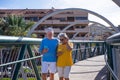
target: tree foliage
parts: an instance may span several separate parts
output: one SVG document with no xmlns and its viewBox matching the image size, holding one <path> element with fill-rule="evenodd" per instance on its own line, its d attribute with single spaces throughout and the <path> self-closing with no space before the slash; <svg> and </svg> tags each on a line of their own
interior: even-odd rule
<svg viewBox="0 0 120 80">
<path fill-rule="evenodd" d="M 35 22 L 28 21 L 30 22 L 26 22 L 23 18 L 24 17 L 14 15 L 10 15 L 6 17 L 8 18 L 4 19 L 6 20 L 0 19 L 0 30 L 1 28 L 0 34 L 2 35 L 15 36 L 26 36 L 27 33 L 31 27 L 34 23 Z"/>
</svg>

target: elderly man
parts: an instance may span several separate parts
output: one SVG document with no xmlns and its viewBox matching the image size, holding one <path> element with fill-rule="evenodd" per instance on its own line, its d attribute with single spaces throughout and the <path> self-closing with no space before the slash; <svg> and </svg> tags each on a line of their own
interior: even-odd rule
<svg viewBox="0 0 120 80">
<path fill-rule="evenodd" d="M 46 36 L 42 41 L 40 45 L 40 46 L 39 50 L 42 55 L 43 55 L 42 58 L 42 65 L 41 69 L 42 73 L 42 80 L 47 80 L 47 74 L 49 70 L 50 73 L 50 80 L 54 80 L 54 74 L 56 71 L 56 62 L 57 56 L 56 55 L 57 51 L 56 53 L 57 47 L 59 42 L 58 39 L 54 38 L 53 35 L 54 37 L 54 32 L 52 28 L 47 28 L 46 30 L 45 28 Z"/>
</svg>

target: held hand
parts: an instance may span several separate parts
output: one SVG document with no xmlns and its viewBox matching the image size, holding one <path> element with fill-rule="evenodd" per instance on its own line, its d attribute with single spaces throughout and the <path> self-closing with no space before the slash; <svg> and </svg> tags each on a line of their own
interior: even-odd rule
<svg viewBox="0 0 120 80">
<path fill-rule="evenodd" d="M 43 49 L 42 53 L 44 54 L 44 53 L 48 52 L 48 49 Z"/>
<path fill-rule="evenodd" d="M 59 56 L 63 54 L 63 52 L 62 51 L 58 51 L 57 54 L 57 56 Z"/>
<path fill-rule="evenodd" d="M 66 46 L 68 50 L 72 50 L 71 45 L 70 47 L 69 43 L 67 43 Z"/>
</svg>

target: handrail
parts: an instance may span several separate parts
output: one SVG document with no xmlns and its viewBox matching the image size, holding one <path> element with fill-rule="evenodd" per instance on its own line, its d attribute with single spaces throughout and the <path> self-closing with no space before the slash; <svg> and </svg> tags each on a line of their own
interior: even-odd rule
<svg viewBox="0 0 120 80">
<path fill-rule="evenodd" d="M 35 59 L 42 57 L 42 55 L 38 56 L 37 56 L 29 58 L 16 61 L 10 62 L 9 63 L 1 64 L 0 67 L 9 65 L 22 62 Z M 72 50 L 74 51 L 82 49 L 88 49 L 92 47 L 88 47 L 86 48 L 74 49 Z M 97 48 L 98 48 L 98 47 L 97 46 Z"/>
<path fill-rule="evenodd" d="M 17 64 L 12 66 L 16 67 L 15 68 L 13 72 L 12 80 L 17 80 L 17 78 L 16 78 L 20 69 L 21 63 L 22 62 L 29 61 L 27 60 L 32 60 L 32 65 L 34 65 L 33 69 L 34 69 L 35 72 L 36 70 L 35 74 L 37 75 L 36 79 L 37 77 L 37 80 L 40 80 L 38 75 L 39 75 L 37 72 L 37 68 L 36 69 L 37 64 L 36 66 L 34 58 L 35 59 L 42 57 L 42 55 L 38 56 L 34 56 L 32 53 L 32 48 L 29 46 L 36 44 L 34 45 L 39 45 L 41 41 L 41 39 L 37 38 L 20 37 L 9 36 L 0 36 L 0 43 L 1 45 L 6 45 L 4 46 L 2 47 L 6 47 L 7 44 L 7 48 L 9 45 L 13 45 L 13 46 L 17 44 L 17 45 L 21 45 L 17 47 L 21 48 L 19 49 L 21 50 L 17 53 L 20 53 L 16 56 L 18 56 L 18 58 L 15 62 L 14 59 L 12 63 L 12 61 L 3 62 L 3 64 L 0 64 L 0 67 L 8 66 L 12 64 Z M 76 45 L 75 47 L 73 50 L 74 52 L 75 50 L 78 51 L 81 49 L 82 50 L 83 48 L 82 47 L 78 47 L 78 49 L 76 46 L 80 46 L 81 45 L 85 47 L 86 49 L 81 53 L 86 53 L 84 54 L 80 54 L 80 56 L 82 55 L 83 57 L 79 59 L 82 60 L 92 56 L 93 54 L 94 56 L 94 49 L 93 51 L 92 52 L 90 48 L 94 48 L 96 49 L 95 50 L 101 50 L 97 44 L 103 45 L 104 43 L 104 41 L 96 41 L 80 40 L 70 40 L 70 42 L 74 42 L 72 43 Z M 28 53 L 30 57 L 31 58 L 26 58 L 24 59 L 23 57 L 26 52 L 26 48 L 28 52 Z M 89 54 L 90 54 L 89 56 L 85 56 L 87 52 Z M 91 46 L 92 42 L 94 45 L 94 47 Z M 76 56 L 76 60 L 78 60 L 77 58 Z M 99 52 L 102 53 L 102 52 L 103 51 Z M 96 52 L 95 55 L 97 55 Z M 97 49 L 96 48 L 99 48 Z"/>
<path fill-rule="evenodd" d="M 70 40 L 70 42 L 77 43 L 102 43 L 106 41 L 99 41 L 87 40 Z"/>
<path fill-rule="evenodd" d="M 117 33 L 107 38 L 106 42 L 111 45 L 120 45 L 120 32 L 118 33 Z"/>
<path fill-rule="evenodd" d="M 0 67 L 6 66 L 12 64 L 14 64 L 26 61 L 36 59 L 42 57 L 42 55 L 38 56 L 25 59 L 20 60 L 7 63 L 3 64 L 0 65 Z"/>
<path fill-rule="evenodd" d="M 104 56 L 104 57 L 107 67 L 112 74 L 112 75 L 115 80 L 119 80 L 117 76 L 114 72 L 109 65 L 107 61 L 107 51 L 106 49 Z"/>
<path fill-rule="evenodd" d="M 36 38 L 22 37 L 8 36 L 0 36 L 0 44 L 7 44 L 5 43 L 10 44 L 40 44 L 40 43 L 42 39 L 40 38 Z M 100 42 L 98 43 L 102 43 L 105 41 L 94 41 L 90 40 L 92 41 L 88 40 L 72 40 L 71 38 L 70 42 L 77 43 L 77 42 L 84 43 L 94 43 L 92 42 L 96 43 Z"/>
<path fill-rule="evenodd" d="M 25 59 L 20 60 L 7 63 L 3 64 L 0 65 L 0 67 L 6 66 L 9 65 L 18 63 L 30 60 L 36 59 L 42 57 L 42 55 L 38 56 L 37 56 Z M 80 50 L 78 49 L 73 49 L 73 51 L 78 50 Z M 92 47 L 88 47 L 87 49 L 91 48 Z M 84 49 L 85 48 L 80 48 L 80 49 Z"/>
<path fill-rule="evenodd" d="M 32 38 L 26 37 L 22 37 L 8 36 L 0 36 L 0 44 L 7 44 L 5 43 L 10 44 L 40 44 L 40 41 L 43 39 L 39 38 Z"/>
</svg>

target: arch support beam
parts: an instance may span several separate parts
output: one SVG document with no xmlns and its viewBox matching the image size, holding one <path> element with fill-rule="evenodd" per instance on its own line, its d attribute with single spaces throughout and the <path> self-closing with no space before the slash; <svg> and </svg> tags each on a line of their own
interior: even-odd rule
<svg viewBox="0 0 120 80">
<path fill-rule="evenodd" d="M 36 29 L 38 25 L 39 26 L 43 21 L 52 16 L 60 13 L 63 12 L 71 10 L 78 10 L 89 13 L 96 16 L 100 18 L 110 25 L 116 32 L 120 32 L 119 31 L 109 20 L 102 16 L 101 15 L 89 10 L 78 8 L 66 8 L 68 9 L 64 9 L 55 11 L 54 12 L 49 14 L 45 16 L 35 24 L 33 25 L 31 29 L 28 33 L 27 35 L 29 38 L 35 29 L 35 27 Z"/>
</svg>

